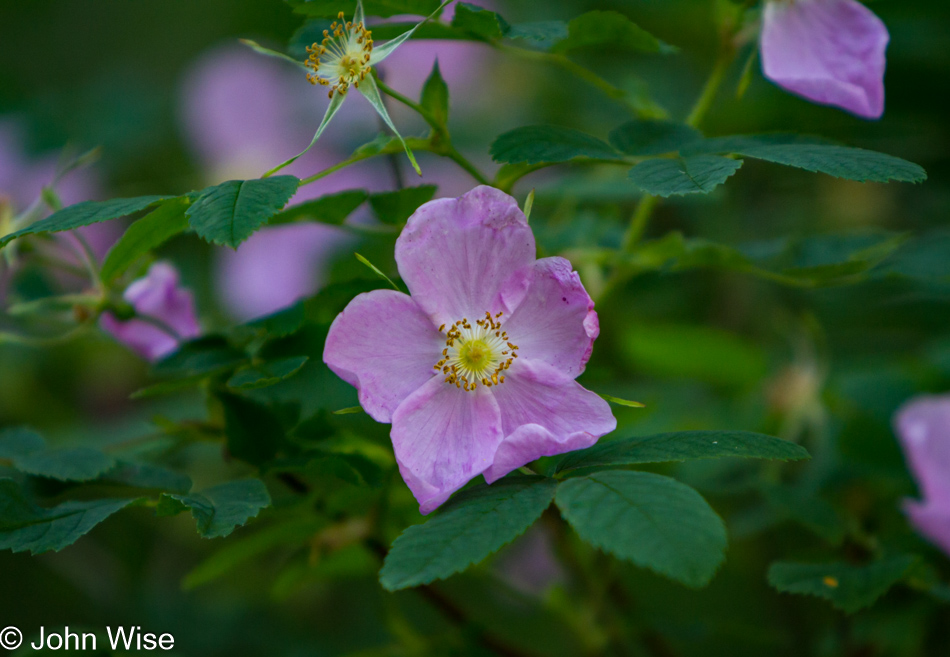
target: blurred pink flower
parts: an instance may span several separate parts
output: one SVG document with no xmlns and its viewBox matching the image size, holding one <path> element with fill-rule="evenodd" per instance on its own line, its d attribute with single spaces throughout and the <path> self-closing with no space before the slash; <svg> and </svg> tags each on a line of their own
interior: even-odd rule
<svg viewBox="0 0 950 657">
<path fill-rule="evenodd" d="M 558 257 L 537 260 L 534 236 L 514 198 L 483 185 L 457 199 L 441 199 L 424 204 L 410 218 L 396 244 L 396 263 L 412 297 L 387 289 L 358 295 L 333 322 L 326 341 L 323 359 L 334 372 L 358 389 L 361 406 L 378 422 L 392 422 L 391 436 L 400 472 L 426 515 L 479 473 L 490 483 L 536 458 L 588 447 L 617 426 L 607 402 L 574 381 L 583 371 L 600 329 L 593 303 L 568 261 Z"/>
<path fill-rule="evenodd" d="M 895 429 L 903 448 L 908 465 L 919 486 L 923 501 L 909 500 L 905 503 L 905 511 L 917 531 L 944 550 L 950 557 L 950 395 L 920 397 L 912 400 L 901 408 L 895 417 Z"/>
<path fill-rule="evenodd" d="M 148 317 L 155 320 L 156 325 L 140 319 L 120 320 L 108 312 L 100 318 L 101 327 L 122 343 L 148 360 L 154 362 L 175 351 L 181 341 L 198 337 L 201 331 L 196 318 L 195 306 L 192 294 L 186 289 L 180 287 L 178 274 L 174 267 L 164 262 L 156 262 L 150 268 L 146 276 L 133 282 L 124 292 L 124 299 L 132 305 L 137 315 Z"/>
<path fill-rule="evenodd" d="M 566 580 L 566 574 L 556 555 L 551 534 L 543 524 L 537 523 L 500 555 L 494 569 L 508 585 L 524 594 L 539 597 L 551 587 Z"/>
<path fill-rule="evenodd" d="M 881 118 L 884 110 L 884 86 L 885 52 L 889 39 L 887 28 L 877 16 L 857 0 L 772 0 L 765 4 L 761 49 L 764 75 L 784 89 L 818 103 L 835 106 L 869 119 Z"/>
</svg>

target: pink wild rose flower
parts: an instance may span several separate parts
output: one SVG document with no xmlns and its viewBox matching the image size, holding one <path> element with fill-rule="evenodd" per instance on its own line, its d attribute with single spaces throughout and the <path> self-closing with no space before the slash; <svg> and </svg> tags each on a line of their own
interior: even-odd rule
<svg viewBox="0 0 950 657">
<path fill-rule="evenodd" d="M 905 511 L 916 530 L 950 555 L 950 395 L 918 397 L 907 404 L 896 414 L 895 427 L 911 471 L 918 483 L 923 501 L 908 500 L 905 505 Z"/>
<path fill-rule="evenodd" d="M 889 39 L 887 28 L 877 16 L 857 0 L 774 0 L 767 3 L 764 11 L 761 51 L 764 75 L 782 88 L 817 103 L 838 107 L 863 118 L 876 119 L 882 116 L 884 109 L 885 52 Z"/>
<path fill-rule="evenodd" d="M 391 290 L 377 290 L 357 296 L 331 324 L 323 359 L 334 372 L 358 389 L 361 405 L 374 420 L 392 424 L 391 436 L 400 472 L 426 515 L 479 473 L 490 483 L 537 458 L 588 447 L 617 426 L 608 403 L 573 380 L 583 372 L 600 328 L 593 303 L 567 259 L 553 257 L 536 260 L 534 236 L 514 198 L 483 185 L 456 199 L 439 199 L 421 206 L 410 219 L 396 243 L 396 265 L 412 296 Z"/>
<path fill-rule="evenodd" d="M 175 351 L 181 341 L 198 337 L 201 331 L 196 316 L 194 300 L 189 290 L 180 287 L 178 273 L 169 263 L 157 262 L 151 266 L 146 276 L 133 282 L 125 291 L 124 298 L 134 308 L 137 315 L 151 318 L 155 323 L 136 318 L 123 321 L 110 314 L 104 314 L 101 318 L 101 327 L 119 341 L 148 360 L 154 362 Z"/>
</svg>

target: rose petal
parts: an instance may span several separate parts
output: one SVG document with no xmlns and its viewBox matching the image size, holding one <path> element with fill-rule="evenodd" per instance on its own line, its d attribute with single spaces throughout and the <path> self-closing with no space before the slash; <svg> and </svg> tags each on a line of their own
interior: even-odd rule
<svg viewBox="0 0 950 657">
<path fill-rule="evenodd" d="M 500 292 L 501 304 L 508 317 L 502 324 L 512 340 L 519 348 L 519 356 L 535 362 L 546 362 L 573 378 L 582 373 L 592 351 L 594 341 L 599 334 L 599 322 L 591 299 L 569 261 L 558 257 L 540 259 L 520 270 L 505 283 Z"/>
<path fill-rule="evenodd" d="M 909 499 L 905 504 L 904 509 L 916 530 L 950 555 L 950 506 L 940 506 L 930 503 L 921 503 Z"/>
<path fill-rule="evenodd" d="M 503 429 L 505 437 L 498 449 L 492 465 L 484 474 L 486 481 L 491 483 L 508 473 L 543 456 L 551 456 L 591 446 L 602 436 L 616 429 L 616 421 L 606 401 L 581 386 L 568 375 L 545 363 L 519 359 L 505 375 L 505 382 L 491 388 L 500 409 Z"/>
<path fill-rule="evenodd" d="M 433 318 L 436 324 L 450 324 L 460 319 L 482 317 L 486 311 L 494 313 L 498 289 L 518 269 L 531 263 L 535 257 L 535 243 L 533 235 L 515 199 L 494 188 L 481 185 L 457 199 L 440 199 L 424 204 L 412 216 L 397 241 L 395 255 L 400 274 L 419 306 Z"/>
<path fill-rule="evenodd" d="M 402 476 L 420 504 L 420 513 L 427 514 L 443 503 L 453 493 L 490 466 L 502 436 L 499 408 L 489 388 L 481 386 L 473 392 L 462 390 L 444 382 L 442 377 L 434 377 L 405 400 L 393 414 L 391 435 L 397 460 Z"/>
<path fill-rule="evenodd" d="M 358 389 L 360 402 L 366 412 L 378 422 L 390 422 L 396 409 L 403 401 L 435 375 L 434 367 L 444 347 L 445 338 L 409 296 L 393 290 L 376 290 L 356 296 L 336 318 L 331 326 L 326 340 L 323 359 L 336 374 Z"/>
<path fill-rule="evenodd" d="M 896 415 L 895 428 L 911 470 L 919 484 L 922 493 L 927 502 L 950 509 L 950 396 L 930 396 L 916 399 L 900 409 Z"/>
<path fill-rule="evenodd" d="M 767 2 L 764 14 L 761 47 L 764 75 L 783 88 L 818 103 L 836 106 L 866 118 L 879 118 L 884 112 L 884 88 L 885 52 L 889 37 L 886 27 L 876 15 L 856 0 L 796 0 L 792 2 Z"/>
<path fill-rule="evenodd" d="M 160 321 L 184 339 L 196 338 L 201 332 L 196 318 L 194 301 L 190 292 L 178 286 L 179 281 L 177 271 L 170 264 L 159 262 L 152 265 L 146 277 L 136 280 L 125 290 L 124 297 L 133 307 L 137 313 Z M 174 351 L 178 345 L 178 341 L 166 331 L 154 325 L 138 319 L 120 321 L 110 314 L 104 314 L 100 320 L 102 328 L 113 335 L 117 339 L 150 361 L 158 360 Z"/>
</svg>

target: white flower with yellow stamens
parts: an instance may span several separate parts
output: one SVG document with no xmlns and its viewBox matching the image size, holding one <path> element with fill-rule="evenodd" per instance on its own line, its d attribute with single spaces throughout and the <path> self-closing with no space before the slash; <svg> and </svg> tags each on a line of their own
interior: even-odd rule
<svg viewBox="0 0 950 657">
<path fill-rule="evenodd" d="M 322 43 L 315 43 L 306 49 L 310 57 L 303 63 L 280 53 L 264 48 L 252 41 L 243 39 L 244 43 L 260 53 L 289 60 L 307 71 L 307 79 L 313 84 L 328 87 L 331 101 L 310 145 L 300 153 L 267 172 L 265 177 L 275 173 L 293 162 L 309 150 L 317 141 L 342 104 L 350 87 L 357 89 L 373 106 L 386 124 L 397 135 L 415 171 L 421 176 L 421 171 L 409 147 L 394 125 L 382 100 L 372 72 L 372 67 L 383 61 L 400 45 L 408 39 L 427 20 L 442 10 L 451 0 L 444 1 L 435 12 L 406 32 L 382 45 L 376 46 L 372 39 L 371 31 L 366 28 L 364 14 L 361 0 L 357 0 L 355 12 L 352 21 L 345 21 L 344 14 L 340 13 L 337 20 L 325 31 Z"/>
</svg>

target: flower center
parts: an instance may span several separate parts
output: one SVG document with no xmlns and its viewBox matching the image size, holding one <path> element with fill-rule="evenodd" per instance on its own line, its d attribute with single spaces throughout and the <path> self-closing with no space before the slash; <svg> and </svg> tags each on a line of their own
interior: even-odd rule
<svg viewBox="0 0 950 657">
<path fill-rule="evenodd" d="M 373 43 L 370 30 L 366 30 L 363 23 L 343 22 L 344 15 L 341 11 L 338 17 L 340 22 L 334 21 L 328 30 L 323 30 L 324 38 L 321 44 L 315 43 L 305 49 L 310 55 L 304 64 L 314 72 L 307 74 L 307 78 L 311 83 L 330 87 L 329 95 L 332 99 L 335 92 L 345 95 L 350 85 L 357 87 L 371 69 L 369 65 Z"/>
<path fill-rule="evenodd" d="M 510 342 L 507 332 L 503 331 L 499 320 L 502 316 L 501 311 L 494 317 L 487 311 L 484 318 L 477 320 L 473 327 L 466 318 L 455 322 L 446 333 L 446 347 L 442 353 L 442 357 L 434 366 L 434 370 L 439 370 L 446 375 L 445 382 L 467 391 L 474 391 L 480 383 L 488 387 L 502 384 L 505 379 L 503 372 L 509 368 L 517 355 L 518 347 Z M 442 325 L 439 330 L 445 333 L 446 326 Z"/>
</svg>

